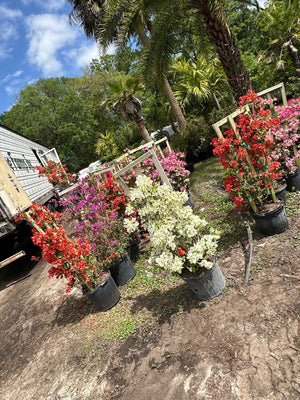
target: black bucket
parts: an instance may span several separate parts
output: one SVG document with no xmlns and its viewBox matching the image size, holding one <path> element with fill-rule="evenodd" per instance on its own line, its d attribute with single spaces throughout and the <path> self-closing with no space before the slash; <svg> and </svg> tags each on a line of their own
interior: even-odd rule
<svg viewBox="0 0 300 400">
<path fill-rule="evenodd" d="M 132 262 L 136 262 L 138 260 L 140 251 L 139 248 L 140 238 L 137 236 L 126 248 L 127 253 Z"/>
<path fill-rule="evenodd" d="M 194 208 L 194 202 L 190 193 L 189 191 L 188 193 L 188 200 L 182 205 L 185 206 L 190 206 L 193 210 Z"/>
<path fill-rule="evenodd" d="M 285 181 L 286 179 L 287 186 L 286 190 L 290 192 L 300 191 L 300 168 L 297 168 L 294 173 L 289 174 L 285 176 Z"/>
<path fill-rule="evenodd" d="M 281 187 L 276 190 L 275 189 L 275 194 L 278 199 L 281 200 L 282 200 L 284 206 L 286 203 L 286 192 L 287 184 L 285 183 L 283 183 Z"/>
<path fill-rule="evenodd" d="M 117 286 L 121 286 L 125 284 L 134 278 L 136 274 L 136 272 L 132 263 L 132 262 L 127 253 L 126 254 L 121 260 L 120 260 L 109 267 L 109 270 Z"/>
<path fill-rule="evenodd" d="M 110 273 L 107 277 L 97 288 L 90 292 L 85 293 L 85 294 L 91 302 L 100 311 L 106 311 L 110 309 L 115 306 L 118 302 L 120 298 L 120 292 L 113 279 Z"/>
<path fill-rule="evenodd" d="M 212 268 L 205 271 L 199 275 L 191 278 L 187 278 L 181 275 L 181 278 L 186 282 L 189 287 L 200 300 L 206 300 L 211 299 L 221 294 L 224 288 L 226 283 L 225 278 L 215 258 L 214 263 Z"/>
<path fill-rule="evenodd" d="M 282 202 L 280 206 L 276 209 L 265 213 L 257 214 L 251 213 L 255 221 L 257 226 L 262 234 L 267 235 L 272 235 L 281 233 L 285 231 L 289 226 L 288 221 L 283 202 Z"/>
</svg>

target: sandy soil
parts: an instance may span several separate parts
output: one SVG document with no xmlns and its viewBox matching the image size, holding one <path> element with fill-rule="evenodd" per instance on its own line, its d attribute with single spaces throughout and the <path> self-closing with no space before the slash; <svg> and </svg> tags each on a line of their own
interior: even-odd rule
<svg viewBox="0 0 300 400">
<path fill-rule="evenodd" d="M 126 288 L 121 288 L 122 297 L 115 309 L 122 309 L 125 305 L 134 313 L 146 311 L 157 316 L 155 325 L 140 328 L 125 340 L 99 342 L 98 348 L 92 325 L 104 318 L 104 313 L 97 313 L 80 294 L 66 295 L 64 281 L 47 278 L 48 265 L 43 262 L 34 264 L 25 259 L 21 260 L 0 272 L 0 305 L 1 319 L 0 342 L 0 399 L 7 400 L 172 400 L 192 400 L 196 399 L 229 400 L 267 399 L 276 400 L 295 400 L 300 398 L 300 341 L 298 320 L 300 311 L 299 287 L 300 279 L 300 243 L 299 216 L 289 217 L 290 229 L 282 234 L 270 237 L 255 236 L 251 280 L 245 289 L 243 283 L 245 261 L 243 248 L 240 243 L 222 255 L 219 264 L 226 278 L 227 285 L 223 294 L 211 301 L 199 302 L 182 281 L 175 281 L 166 293 L 143 294 L 133 297 L 126 296 Z M 180 297 L 181 310 L 160 318 L 156 313 L 158 306 L 177 306 Z"/>
</svg>

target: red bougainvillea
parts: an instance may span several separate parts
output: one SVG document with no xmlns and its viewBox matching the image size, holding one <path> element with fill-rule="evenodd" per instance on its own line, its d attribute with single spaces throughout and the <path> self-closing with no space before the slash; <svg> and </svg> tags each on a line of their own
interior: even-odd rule
<svg viewBox="0 0 300 400">
<path fill-rule="evenodd" d="M 37 169 L 39 173 L 39 177 L 44 175 L 48 178 L 49 182 L 53 185 L 59 185 L 62 187 L 64 187 L 71 183 L 75 181 L 75 178 L 70 174 L 65 166 L 60 163 L 55 162 L 51 160 L 48 162 L 46 166 L 35 166 L 35 169 Z"/>
<path fill-rule="evenodd" d="M 279 179 L 282 175 L 279 171 L 280 163 L 272 160 L 271 153 L 275 145 L 268 135 L 270 129 L 279 124 L 279 118 L 272 118 L 271 110 L 264 108 L 267 102 L 262 100 L 252 91 L 247 96 L 241 97 L 240 105 L 243 105 L 250 101 L 253 102 L 254 113 L 250 113 L 246 111 L 238 115 L 236 126 L 236 133 L 232 128 L 224 133 L 224 138 L 215 138 L 211 141 L 214 147 L 213 154 L 218 155 L 227 175 L 224 182 L 225 189 L 229 194 L 235 205 L 235 209 L 243 209 L 251 207 L 257 212 L 269 194 L 274 195 L 273 190 L 273 181 Z"/>
<path fill-rule="evenodd" d="M 76 284 L 86 288 L 91 291 L 96 287 L 98 278 L 102 273 L 99 269 L 91 256 L 91 244 L 87 241 L 79 241 L 74 238 L 69 239 L 66 232 L 60 221 L 61 214 L 51 212 L 45 207 L 39 204 L 34 203 L 27 213 L 20 213 L 16 218 L 16 222 L 22 220 L 26 220 L 33 225 L 33 235 L 32 239 L 34 244 L 40 247 L 42 251 L 42 258 L 51 265 L 48 272 L 50 277 L 63 278 L 64 276 L 67 280 L 67 287 L 66 292 L 70 292 L 71 288 Z"/>
</svg>

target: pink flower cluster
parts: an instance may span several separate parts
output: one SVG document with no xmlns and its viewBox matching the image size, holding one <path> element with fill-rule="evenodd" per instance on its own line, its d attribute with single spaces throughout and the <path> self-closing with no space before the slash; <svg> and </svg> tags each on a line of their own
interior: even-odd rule
<svg viewBox="0 0 300 400">
<path fill-rule="evenodd" d="M 269 137 L 276 145 L 271 155 L 273 159 L 280 162 L 285 173 L 292 173 L 298 168 L 300 168 L 300 151 L 299 147 L 300 137 L 300 129 L 299 125 L 300 121 L 300 98 L 295 99 L 291 99 L 286 107 L 276 107 L 277 117 L 280 121 L 279 125 L 273 127 L 270 131 Z"/>
<path fill-rule="evenodd" d="M 166 157 L 163 157 L 160 151 L 158 151 L 158 158 L 174 190 L 179 191 L 183 191 L 188 189 L 190 171 L 186 170 L 186 163 L 184 160 L 184 153 L 180 152 L 176 153 L 166 148 Z M 160 182 L 160 178 L 159 174 L 154 165 L 153 160 L 150 158 L 142 162 L 142 167 L 144 174 L 150 178 L 155 181 Z"/>
</svg>

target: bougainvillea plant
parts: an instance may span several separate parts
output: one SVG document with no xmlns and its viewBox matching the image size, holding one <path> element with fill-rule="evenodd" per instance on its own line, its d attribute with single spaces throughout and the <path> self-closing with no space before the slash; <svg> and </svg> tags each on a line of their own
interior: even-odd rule
<svg viewBox="0 0 300 400">
<path fill-rule="evenodd" d="M 298 168 L 300 168 L 300 151 L 299 147 L 300 139 L 300 129 L 299 125 L 300 121 L 300 98 L 289 100 L 288 105 L 289 106 L 283 107 L 278 106 L 275 108 L 280 124 L 274 126 L 270 131 L 269 138 L 277 144 L 271 154 L 272 158 L 280 163 L 285 174 L 292 173 Z"/>
<path fill-rule="evenodd" d="M 186 163 L 184 160 L 185 155 L 181 152 L 177 153 L 166 148 L 165 150 L 166 156 L 164 158 L 158 148 L 157 152 L 157 156 L 172 186 L 175 191 L 181 191 L 188 190 L 190 170 L 189 172 L 186 168 Z M 154 165 L 153 159 L 149 158 L 142 162 L 142 170 L 145 175 L 149 177 L 157 183 L 161 183 L 161 180 L 159 174 Z"/>
<path fill-rule="evenodd" d="M 238 115 L 236 126 L 236 132 L 232 129 L 225 132 L 223 138 L 214 138 L 212 142 L 214 149 L 213 153 L 219 156 L 221 162 L 226 172 L 226 178 L 224 182 L 225 188 L 235 205 L 235 209 L 247 209 L 251 207 L 255 214 L 262 211 L 268 198 L 271 197 L 271 201 L 275 203 L 277 202 L 274 189 L 274 181 L 283 176 L 280 170 L 280 162 L 274 161 L 271 156 L 275 143 L 269 135 L 270 130 L 279 125 L 280 121 L 277 117 L 273 118 L 270 108 L 265 107 L 268 102 L 259 98 L 252 90 L 245 96 L 241 97 L 240 102 L 240 106 L 250 102 L 254 108 L 254 113 L 245 111 Z"/>
<path fill-rule="evenodd" d="M 39 176 L 43 176 L 45 175 L 48 179 L 48 180 L 53 186 L 58 185 L 62 187 L 64 187 L 71 183 L 75 182 L 75 178 L 70 174 L 65 166 L 58 162 L 55 162 L 51 160 L 49 160 L 46 166 L 35 166 L 35 169 L 39 171 Z"/>
<path fill-rule="evenodd" d="M 113 177 L 106 179 L 104 183 L 95 175 L 84 179 L 68 197 L 59 204 L 65 207 L 65 212 L 71 219 L 76 221 L 75 230 L 81 244 L 87 241 L 91 243 L 90 252 L 97 261 L 102 269 L 107 269 L 112 263 L 117 261 L 125 255 L 125 249 L 130 240 L 129 234 L 125 230 L 123 223 L 125 208 L 127 203 L 127 199 L 122 190 L 117 185 Z"/>
<path fill-rule="evenodd" d="M 132 217 L 124 221 L 127 231 L 135 230 L 138 223 L 131 211 L 138 208 L 141 219 L 149 233 L 151 245 L 151 251 L 149 263 L 153 268 L 157 268 L 169 271 L 176 274 L 180 274 L 186 269 L 193 273 L 198 271 L 202 268 L 210 269 L 213 265 L 213 260 L 217 247 L 217 243 L 219 236 L 216 232 L 208 228 L 206 220 L 195 215 L 190 207 L 184 207 L 183 205 L 187 200 L 187 193 L 173 191 L 167 184 L 160 185 L 154 182 L 148 177 L 140 174 L 137 178 L 137 187 L 129 192 L 131 201 L 127 207 L 127 214 Z"/>
<path fill-rule="evenodd" d="M 48 272 L 49 277 L 63 278 L 67 278 L 67 285 L 66 292 L 68 293 L 74 285 L 78 285 L 83 289 L 92 290 L 98 285 L 100 277 L 103 273 L 97 262 L 91 255 L 91 244 L 87 241 L 80 241 L 75 238 L 68 238 L 66 231 L 60 221 L 61 214 L 51 212 L 45 207 L 37 203 L 33 203 L 28 212 L 21 213 L 16 217 L 16 221 L 26 220 L 33 225 L 33 234 L 32 239 L 34 244 L 40 247 L 42 251 L 42 259 L 49 263 L 51 266 Z"/>
</svg>

